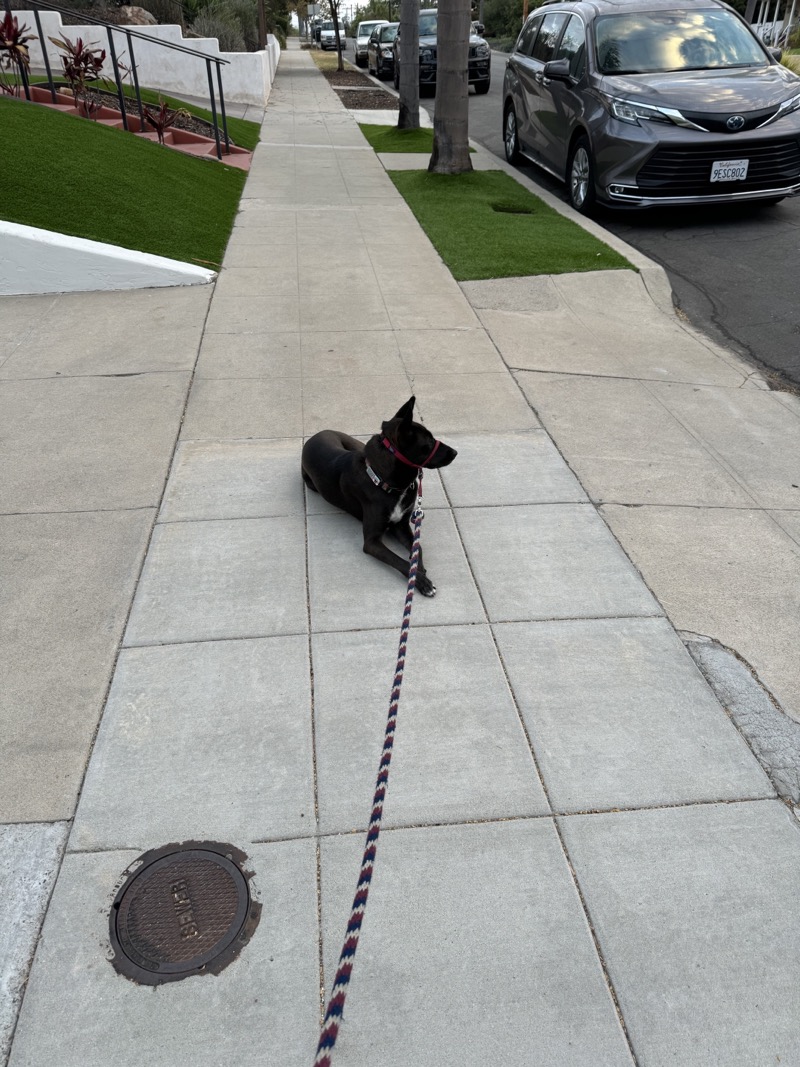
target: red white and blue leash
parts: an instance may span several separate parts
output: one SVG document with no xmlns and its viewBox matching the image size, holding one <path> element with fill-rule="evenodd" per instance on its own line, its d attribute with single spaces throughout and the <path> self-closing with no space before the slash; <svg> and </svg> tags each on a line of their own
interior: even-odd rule
<svg viewBox="0 0 800 1067">
<path fill-rule="evenodd" d="M 343 1019 L 345 1001 L 353 968 L 372 878 L 380 832 L 384 800 L 387 792 L 399 701 L 404 669 L 412 603 L 415 588 L 420 550 L 420 533 L 423 514 L 421 506 L 422 492 L 422 471 L 420 468 L 417 486 L 417 503 L 412 517 L 413 539 L 407 588 L 400 637 L 397 663 L 392 688 L 388 716 L 369 825 L 356 891 L 340 957 L 324 1018 L 313 1067 L 331 1067 L 333 1051 Z"/>
</svg>

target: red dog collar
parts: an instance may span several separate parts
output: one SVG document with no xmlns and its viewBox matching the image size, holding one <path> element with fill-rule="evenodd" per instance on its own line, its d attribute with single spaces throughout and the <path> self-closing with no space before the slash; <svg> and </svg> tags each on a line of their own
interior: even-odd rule
<svg viewBox="0 0 800 1067">
<path fill-rule="evenodd" d="M 389 450 L 399 460 L 403 463 L 411 467 L 418 469 L 425 468 L 434 456 L 440 445 L 440 441 L 436 440 L 433 448 L 429 455 L 421 464 L 415 463 L 409 460 L 391 443 L 387 437 L 383 437 L 382 442 L 383 446 Z"/>
</svg>

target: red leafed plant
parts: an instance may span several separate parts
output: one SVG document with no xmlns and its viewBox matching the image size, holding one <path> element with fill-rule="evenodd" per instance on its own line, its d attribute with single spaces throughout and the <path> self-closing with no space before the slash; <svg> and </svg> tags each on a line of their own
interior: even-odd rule
<svg viewBox="0 0 800 1067">
<path fill-rule="evenodd" d="M 65 78 L 69 85 L 76 103 L 80 100 L 87 101 L 87 86 L 91 83 L 99 81 L 106 56 L 106 51 L 95 46 L 96 42 L 85 42 L 80 37 L 73 41 L 63 38 L 50 38 L 51 42 L 64 53 L 61 57 Z"/>
<path fill-rule="evenodd" d="M 184 108 L 170 109 L 164 100 L 160 100 L 160 105 L 157 112 L 149 107 L 144 108 L 144 118 L 156 131 L 159 144 L 164 144 L 164 132 L 173 125 L 178 118 L 189 118 L 191 114 Z"/>
<path fill-rule="evenodd" d="M 10 95 L 19 95 L 21 77 L 29 71 L 30 62 L 27 42 L 38 39 L 34 35 L 28 34 L 29 26 L 20 24 L 17 17 L 6 11 L 0 23 L 0 92 Z"/>
</svg>

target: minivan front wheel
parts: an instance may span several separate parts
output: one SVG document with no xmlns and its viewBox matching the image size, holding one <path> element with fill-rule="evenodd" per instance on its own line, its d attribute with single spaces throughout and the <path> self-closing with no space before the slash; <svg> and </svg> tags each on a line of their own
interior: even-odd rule
<svg viewBox="0 0 800 1067">
<path fill-rule="evenodd" d="M 503 130 L 505 154 L 507 161 L 511 164 L 517 164 L 519 161 L 519 150 L 516 115 L 513 104 L 510 104 L 506 110 Z"/>
<path fill-rule="evenodd" d="M 596 206 L 595 177 L 595 170 L 589 141 L 587 137 L 581 136 L 576 141 L 571 151 L 567 171 L 567 178 L 569 199 L 573 208 L 580 213 L 586 215 L 591 215 Z"/>
</svg>

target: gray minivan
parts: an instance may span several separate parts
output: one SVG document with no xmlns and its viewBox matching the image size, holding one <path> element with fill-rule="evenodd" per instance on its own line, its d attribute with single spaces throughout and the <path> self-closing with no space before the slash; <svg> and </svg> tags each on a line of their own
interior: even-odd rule
<svg viewBox="0 0 800 1067">
<path fill-rule="evenodd" d="M 579 212 L 590 213 L 597 202 L 628 208 L 756 200 L 775 202 L 800 191 L 800 77 L 785 68 L 734 10 L 718 0 L 548 0 L 527 19 L 506 67 L 503 94 L 503 135 L 507 160 L 515 163 L 523 155 L 567 183 L 570 202 Z"/>
</svg>

